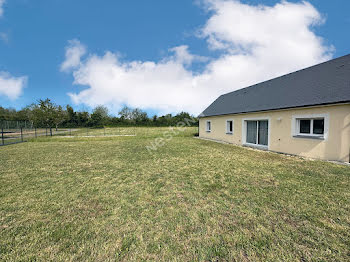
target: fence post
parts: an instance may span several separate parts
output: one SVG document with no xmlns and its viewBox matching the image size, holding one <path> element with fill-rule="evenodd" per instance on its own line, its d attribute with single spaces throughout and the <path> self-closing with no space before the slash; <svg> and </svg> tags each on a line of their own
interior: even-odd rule
<svg viewBox="0 0 350 262">
<path fill-rule="evenodd" d="M 50 126 L 50 135 L 52 138 L 52 128 Z"/>
<path fill-rule="evenodd" d="M 23 142 L 23 131 L 22 130 L 23 128 L 22 127 L 20 128 L 21 132 L 21 142 Z"/>
<path fill-rule="evenodd" d="M 4 132 L 2 127 L 1 131 L 2 143 L 2 145 L 6 144 L 4 142 Z"/>
<path fill-rule="evenodd" d="M 87 131 L 87 137 L 88 135 L 88 127 L 86 131 Z"/>
<path fill-rule="evenodd" d="M 46 136 L 48 136 L 47 131 L 47 126 L 46 129 Z"/>
<path fill-rule="evenodd" d="M 35 126 L 34 130 L 35 128 L 35 138 L 37 138 L 37 131 Z"/>
</svg>

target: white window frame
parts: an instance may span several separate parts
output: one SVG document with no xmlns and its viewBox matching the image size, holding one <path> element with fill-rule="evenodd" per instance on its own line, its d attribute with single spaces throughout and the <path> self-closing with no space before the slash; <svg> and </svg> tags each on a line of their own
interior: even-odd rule
<svg viewBox="0 0 350 262">
<path fill-rule="evenodd" d="M 242 121 L 242 144 L 246 146 L 253 147 L 260 149 L 267 150 L 270 148 L 270 144 L 271 124 L 271 117 L 269 116 L 265 117 L 247 118 L 243 118 Z M 248 142 L 247 141 L 246 133 L 247 131 L 247 121 L 268 121 L 268 145 L 253 144 Z M 258 133 L 258 129 L 257 127 L 257 131 Z"/>
<path fill-rule="evenodd" d="M 232 135 L 234 132 L 234 120 L 232 119 L 227 119 L 225 123 L 226 123 L 226 134 Z M 232 122 L 232 131 L 229 131 L 229 124 L 227 123 Z"/>
<path fill-rule="evenodd" d="M 209 132 L 210 133 L 212 129 L 212 125 L 211 120 L 207 120 L 206 123 L 206 132 Z M 208 124 L 210 124 L 210 128 L 208 128 Z"/>
<path fill-rule="evenodd" d="M 320 139 L 324 140 L 328 139 L 329 127 L 329 114 L 305 114 L 303 115 L 293 115 L 292 118 L 292 137 L 297 138 L 303 138 Z M 313 131 L 313 124 L 314 120 L 318 120 L 319 119 L 323 119 L 324 121 L 324 134 L 314 134 Z M 300 133 L 300 120 L 310 120 L 310 132 L 309 134 L 305 133 Z"/>
</svg>

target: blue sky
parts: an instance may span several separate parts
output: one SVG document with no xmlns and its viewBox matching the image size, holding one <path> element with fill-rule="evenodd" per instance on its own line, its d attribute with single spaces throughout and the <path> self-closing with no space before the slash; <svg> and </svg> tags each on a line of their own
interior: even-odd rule
<svg viewBox="0 0 350 262">
<path fill-rule="evenodd" d="M 244 7 L 253 8 L 258 5 L 272 8 L 281 1 L 269 0 L 236 1 L 237 6 L 225 6 L 218 0 L 209 7 L 207 1 L 176 0 L 178 1 L 162 0 L 143 1 L 139 0 L 118 1 L 106 0 L 102 1 L 82 0 L 8 0 L 2 5 L 3 13 L 0 19 L 0 72 L 7 72 L 7 78 L 27 77 L 26 83 L 20 95 L 11 98 L 0 90 L 0 106 L 13 107 L 18 109 L 39 99 L 48 97 L 58 104 L 73 104 L 76 109 L 90 109 L 99 104 L 105 104 L 115 113 L 124 104 L 134 107 L 139 107 L 151 113 L 160 113 L 177 112 L 183 110 L 198 113 L 219 94 L 240 88 L 253 83 L 323 61 L 329 58 L 349 54 L 350 36 L 347 32 L 350 27 L 350 0 L 329 1 L 313 0 L 308 1 L 321 17 L 311 11 L 310 6 L 302 6 L 295 12 L 299 12 L 301 17 L 312 17 L 319 25 L 298 24 L 298 17 L 292 14 L 285 29 L 291 35 L 299 26 L 301 31 L 308 27 L 310 36 L 322 37 L 321 43 L 312 37 L 302 40 L 296 52 L 307 45 L 313 55 L 306 54 L 296 60 L 292 58 L 274 58 L 274 64 L 282 70 L 277 70 L 257 54 L 259 49 L 250 49 L 251 42 L 256 41 L 241 39 L 245 35 L 244 26 L 237 27 L 239 14 L 232 18 L 228 16 L 221 18 L 217 15 L 231 8 L 233 12 L 244 12 Z M 257 69 L 255 73 L 245 75 L 248 81 L 221 77 L 223 71 L 228 75 L 238 74 L 235 62 L 224 63 L 224 57 L 231 61 L 240 61 L 237 65 L 245 65 L 246 61 L 240 59 L 248 53 L 260 67 L 269 68 L 268 72 Z M 67 58 L 64 53 L 73 45 L 79 45 L 86 50 L 80 58 L 79 64 L 62 71 L 61 65 Z M 275 33 L 260 45 L 272 45 L 273 40 L 292 36 Z M 287 15 L 294 6 L 285 6 L 284 11 L 274 10 Z M 143 84 L 147 81 L 160 86 L 154 89 L 148 85 Z M 219 33 L 226 31 L 233 36 L 229 39 Z M 275 13 L 265 10 L 265 20 Z M 145 60 L 155 64 L 155 68 L 147 66 Z M 241 21 L 250 24 L 256 20 L 253 16 L 249 21 Z M 109 70 L 116 75 L 109 79 Z M 182 49 L 169 50 L 180 46 L 187 46 Z M 238 36 L 235 32 L 240 29 L 244 30 Z M 75 43 L 70 46 L 68 41 L 75 39 Z M 300 5 L 301 1 L 288 1 Z M 213 21 L 212 25 L 206 27 L 209 21 Z M 141 63 L 135 67 L 131 62 Z M 112 57 L 105 57 L 107 51 Z M 272 32 L 281 32 L 277 28 Z M 125 75 L 121 81 L 119 75 Z M 229 46 L 221 47 L 228 42 Z M 104 72 L 98 75 L 95 71 Z M 215 43 L 209 42 L 215 38 Z"/>
</svg>

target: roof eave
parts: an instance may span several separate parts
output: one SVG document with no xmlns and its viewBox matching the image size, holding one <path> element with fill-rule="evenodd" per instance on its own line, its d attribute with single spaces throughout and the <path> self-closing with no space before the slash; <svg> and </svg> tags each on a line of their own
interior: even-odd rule
<svg viewBox="0 0 350 262">
<path fill-rule="evenodd" d="M 254 111 L 245 111 L 232 113 L 215 114 L 209 115 L 205 115 L 202 113 L 197 117 L 199 118 L 209 117 L 216 116 L 233 115 L 242 114 L 255 113 L 271 111 L 284 110 L 286 110 L 296 108 L 305 108 L 310 107 L 325 106 L 334 105 L 345 104 L 349 104 L 350 102 L 350 100 L 346 100 L 346 101 L 333 102 L 329 103 L 315 104 L 304 105 L 300 106 L 286 107 L 269 109 Z"/>
</svg>

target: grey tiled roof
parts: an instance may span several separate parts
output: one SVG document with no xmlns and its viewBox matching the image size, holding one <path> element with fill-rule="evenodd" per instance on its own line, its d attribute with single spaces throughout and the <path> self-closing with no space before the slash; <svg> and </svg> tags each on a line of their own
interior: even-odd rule
<svg viewBox="0 0 350 262">
<path fill-rule="evenodd" d="M 350 102 L 350 55 L 348 55 L 289 74 L 239 90 L 222 95 L 218 98 L 207 108 L 203 112 L 200 117 L 228 114 L 233 114 L 271 110 L 299 107 Z"/>
</svg>

